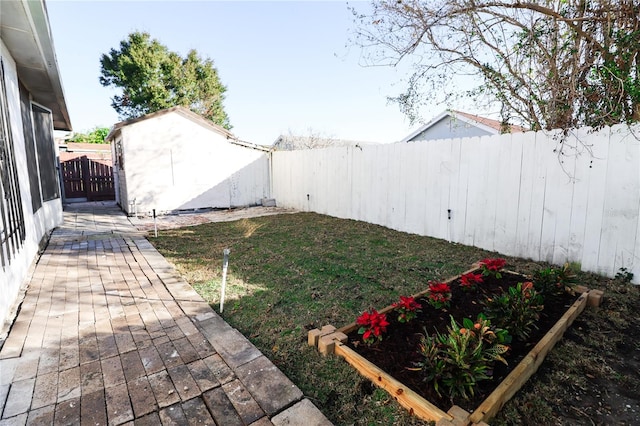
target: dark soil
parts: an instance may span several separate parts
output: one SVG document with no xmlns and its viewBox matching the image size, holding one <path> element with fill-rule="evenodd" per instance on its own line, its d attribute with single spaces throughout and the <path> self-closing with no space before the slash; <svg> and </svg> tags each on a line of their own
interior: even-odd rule
<svg viewBox="0 0 640 426">
<path fill-rule="evenodd" d="M 479 285 L 477 290 L 466 291 L 459 287 L 458 280 L 450 284 L 452 296 L 449 308 L 438 310 L 432 307 L 424 297 L 415 299 L 422 307 L 416 318 L 408 323 L 400 323 L 392 310 L 386 314 L 389 325 L 382 341 L 370 347 L 361 343 L 361 337 L 356 330 L 348 334 L 348 345 L 365 358 L 446 412 L 454 404 L 472 412 L 488 396 L 562 316 L 578 297 L 568 293 L 545 296 L 543 310 L 537 323 L 537 329 L 532 332 L 527 341 L 521 342 L 515 339 L 509 344 L 510 349 L 505 356 L 509 366 L 496 362 L 492 379 L 479 382 L 475 389 L 475 394 L 470 400 L 450 400 L 446 395 L 440 396 L 436 393 L 431 383 L 423 382 L 420 371 L 411 370 L 420 360 L 418 349 L 421 337 L 426 333 L 432 334 L 436 331 L 444 334 L 451 323 L 451 316 L 461 325 L 463 317 L 475 320 L 484 309 L 483 302 L 488 297 L 502 293 L 510 287 L 529 279 L 519 274 L 505 272 L 500 279 L 485 277 L 485 281 Z"/>
</svg>

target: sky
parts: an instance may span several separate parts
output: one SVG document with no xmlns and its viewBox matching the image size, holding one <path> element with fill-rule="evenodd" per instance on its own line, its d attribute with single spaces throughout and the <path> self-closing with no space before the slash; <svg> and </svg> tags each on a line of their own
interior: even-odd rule
<svg viewBox="0 0 640 426">
<path fill-rule="evenodd" d="M 110 104 L 116 89 L 100 86 L 100 56 L 114 48 L 133 31 L 145 31 L 172 50 L 183 56 L 192 48 L 202 57 L 212 59 L 227 90 L 224 105 L 233 127 L 231 131 L 241 140 L 270 146 L 280 134 L 312 135 L 360 141 L 393 142 L 400 140 L 421 124 L 411 125 L 397 105 L 388 102 L 387 97 L 402 93 L 411 70 L 408 63 L 396 67 L 364 66 L 363 50 L 351 41 L 355 26 L 349 4 L 360 10 L 369 6 L 367 2 L 319 1 L 85 1 L 47 0 L 47 7 L 59 66 L 72 125 L 76 132 L 86 132 L 96 127 L 110 127 L 120 120 Z M 424 110 L 424 122 L 443 111 L 445 106 L 435 105 Z"/>
</svg>

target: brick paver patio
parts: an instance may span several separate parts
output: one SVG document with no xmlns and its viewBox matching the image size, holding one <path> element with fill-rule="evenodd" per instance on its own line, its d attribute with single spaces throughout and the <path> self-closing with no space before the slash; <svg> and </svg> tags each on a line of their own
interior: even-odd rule
<svg viewBox="0 0 640 426">
<path fill-rule="evenodd" d="M 92 425 L 170 425 L 331 425 L 328 421 L 294 384 L 241 334 L 226 323 L 175 271 L 114 206 L 85 206 L 65 210 L 65 225 L 53 232 L 49 245 L 34 268 L 20 311 L 0 352 L 0 425 L 44 424 L 69 425 L 83 424 Z"/>
</svg>

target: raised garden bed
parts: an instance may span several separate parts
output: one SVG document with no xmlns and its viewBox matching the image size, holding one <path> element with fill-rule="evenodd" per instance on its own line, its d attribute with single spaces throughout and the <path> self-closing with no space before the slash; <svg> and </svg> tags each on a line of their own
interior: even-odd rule
<svg viewBox="0 0 640 426">
<path fill-rule="evenodd" d="M 337 329 L 330 325 L 309 332 L 309 344 L 316 346 L 324 354 L 334 353 L 342 357 L 363 375 L 385 390 L 413 414 L 423 419 L 446 424 L 455 420 L 456 424 L 468 424 L 486 422 L 514 395 L 538 368 L 547 354 L 587 304 L 598 305 L 602 296 L 601 292 L 578 287 L 571 295 L 562 296 L 548 302 L 539 324 L 539 329 L 524 343 L 513 342 L 507 358 L 509 364 L 507 368 L 501 364 L 494 369 L 493 380 L 481 382 L 475 398 L 470 401 L 451 406 L 448 398 L 439 397 L 427 383 L 422 382 L 418 374 L 407 367 L 415 365 L 416 347 L 424 330 L 425 316 L 431 333 L 435 327 L 442 334 L 450 322 L 450 314 L 460 323 L 463 317 L 474 319 L 481 308 L 476 301 L 462 293 L 457 283 L 462 274 L 446 281 L 451 287 L 453 302 L 451 307 L 438 311 L 424 307 L 418 318 L 409 324 L 399 324 L 393 314 L 387 315 L 390 323 L 384 340 L 371 347 L 362 344 L 356 322 Z M 503 272 L 504 279 L 497 284 L 488 282 L 482 291 L 487 295 L 497 293 L 501 287 L 506 288 L 516 282 L 528 281 L 526 277 L 515 273 Z M 428 290 L 412 296 L 424 306 Z M 378 312 L 391 314 L 395 306 L 388 306 Z M 463 274 L 479 272 L 477 266 Z M 441 408 L 452 406 L 446 411 Z"/>
</svg>

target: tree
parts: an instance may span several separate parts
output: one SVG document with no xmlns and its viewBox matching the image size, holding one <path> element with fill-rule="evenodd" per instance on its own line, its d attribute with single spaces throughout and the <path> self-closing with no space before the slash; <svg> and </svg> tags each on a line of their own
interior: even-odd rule
<svg viewBox="0 0 640 426">
<path fill-rule="evenodd" d="M 88 133 L 75 133 L 72 137 L 68 139 L 69 142 L 82 143 L 105 143 L 105 139 L 108 134 L 110 129 L 105 127 L 96 127 Z"/>
<path fill-rule="evenodd" d="M 640 120 L 640 2 L 636 0 L 545 0 L 534 2 L 518 1 L 464 0 L 429 1 L 407 0 L 374 1 L 371 14 L 359 14 L 354 10 L 358 24 L 357 41 L 370 52 L 368 58 L 377 64 L 394 65 L 408 56 L 414 60 L 414 69 L 405 92 L 393 98 L 413 122 L 421 106 L 436 99 L 445 104 L 456 96 L 486 97 L 500 105 L 504 123 L 514 120 L 534 130 L 560 128 L 565 129 L 587 125 L 596 127 Z M 472 90 L 462 93 L 454 86 L 468 74 L 479 77 L 480 84 Z"/>
<path fill-rule="evenodd" d="M 112 105 L 122 119 L 134 118 L 156 111 L 178 105 L 184 106 L 227 129 L 231 128 L 228 117 L 223 107 L 224 94 L 227 88 L 220 82 L 213 60 L 200 58 L 195 50 L 189 51 L 184 59 L 145 32 L 132 32 L 125 40 L 121 41 L 119 50 L 111 49 L 109 54 L 103 54 L 100 61 L 101 65 L 100 83 L 105 87 L 112 86 L 123 90 L 112 98 Z"/>
<path fill-rule="evenodd" d="M 338 146 L 343 142 L 321 131 L 316 130 L 309 126 L 306 130 L 306 134 L 295 133 L 291 128 L 286 135 L 280 135 L 274 144 L 275 150 L 298 150 L 322 148 L 334 146 Z"/>
</svg>

